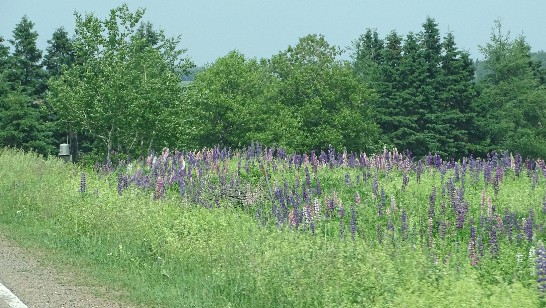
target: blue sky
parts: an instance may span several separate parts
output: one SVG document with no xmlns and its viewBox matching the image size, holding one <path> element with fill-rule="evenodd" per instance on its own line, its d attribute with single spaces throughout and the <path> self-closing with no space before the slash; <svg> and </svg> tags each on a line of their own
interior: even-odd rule
<svg viewBox="0 0 546 308">
<path fill-rule="evenodd" d="M 164 0 L 104 1 L 82 0 L 22 0 L 16 1 L 0 0 L 0 35 L 9 40 L 16 25 L 25 14 L 35 23 L 35 29 L 39 34 L 38 45 L 43 51 L 54 30 L 61 26 L 72 33 L 74 26 L 74 11 L 92 13 L 102 18 L 106 17 L 109 10 L 125 2 L 133 10 L 140 7 L 146 8 L 145 20 L 164 30 L 169 36 L 182 35 L 181 49 L 186 47 L 188 56 L 198 65 L 209 63 L 235 49 L 249 57 L 266 58 L 296 44 L 298 39 L 308 34 L 323 34 L 330 44 L 346 48 L 368 28 L 376 28 L 383 38 L 393 29 L 403 36 L 411 31 L 418 32 L 428 15 L 438 22 L 442 36 L 451 31 L 454 35 L 459 48 L 469 51 L 473 58 L 482 58 L 478 46 L 487 44 L 495 19 L 501 18 L 505 31 L 510 31 L 512 37 L 523 34 L 534 51 L 546 50 L 546 0 L 522 0 L 518 1 L 498 0 L 416 0 L 396 1 L 338 0 L 334 1 L 314 0 L 277 0 L 273 1 L 243 0 Z"/>
</svg>

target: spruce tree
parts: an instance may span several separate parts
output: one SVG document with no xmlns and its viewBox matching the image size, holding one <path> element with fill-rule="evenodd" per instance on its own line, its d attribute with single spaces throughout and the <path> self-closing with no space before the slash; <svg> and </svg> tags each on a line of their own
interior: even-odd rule
<svg viewBox="0 0 546 308">
<path fill-rule="evenodd" d="M 38 33 L 33 30 L 34 23 L 24 16 L 20 22 L 16 26 L 13 32 L 13 38 L 9 41 L 12 45 L 14 49 L 11 59 L 11 69 L 7 76 L 12 85 L 12 90 L 20 90 L 32 97 L 42 96 L 46 88 L 45 74 L 41 64 L 42 55 L 42 51 L 37 48 L 36 41 L 38 37 Z"/>
</svg>

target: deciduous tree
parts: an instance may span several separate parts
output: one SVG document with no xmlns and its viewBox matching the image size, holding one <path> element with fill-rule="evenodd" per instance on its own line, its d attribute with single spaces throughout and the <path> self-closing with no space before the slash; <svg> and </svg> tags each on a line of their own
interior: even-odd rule
<svg viewBox="0 0 546 308">
<path fill-rule="evenodd" d="M 180 38 L 175 39 L 160 37 L 162 43 L 152 47 L 145 38 L 138 34 L 137 27 L 144 14 L 143 8 L 132 13 L 126 4 L 111 10 L 108 18 L 102 20 L 91 14 L 83 15 L 76 13 L 76 32 L 74 40 L 74 51 L 78 64 L 67 69 L 59 76 L 50 80 L 50 98 L 62 119 L 73 127 L 93 134 L 104 141 L 106 156 L 109 161 L 113 148 L 136 155 L 168 145 L 172 130 L 176 129 L 175 120 L 170 112 L 177 109 L 180 103 L 180 81 L 176 69 L 185 69 L 191 63 L 182 56 L 185 51 L 176 48 Z"/>
</svg>

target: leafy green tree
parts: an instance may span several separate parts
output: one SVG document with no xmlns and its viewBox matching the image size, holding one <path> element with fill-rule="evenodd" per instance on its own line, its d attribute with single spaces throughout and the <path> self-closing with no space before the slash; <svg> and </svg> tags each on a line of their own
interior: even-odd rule
<svg viewBox="0 0 546 308">
<path fill-rule="evenodd" d="M 544 126 L 546 122 L 546 90 L 535 70 L 530 55 L 530 47 L 526 42 L 524 37 L 520 36 L 513 40 L 510 37 L 509 33 L 503 33 L 501 21 L 496 21 L 490 40 L 481 50 L 485 57 L 484 63 L 486 74 L 480 83 L 481 97 L 475 102 L 474 107 L 479 116 L 477 123 L 478 132 L 486 138 L 482 138 L 483 151 L 500 150 L 506 150 L 518 152 L 525 156 L 536 157 L 546 157 L 546 130 Z"/>
<path fill-rule="evenodd" d="M 276 79 L 269 101 L 280 103 L 270 121 L 279 125 L 278 135 L 272 140 L 291 149 L 301 151 L 326 149 L 331 145 L 339 148 L 346 146 L 348 150 L 374 150 L 377 145 L 378 133 L 377 127 L 371 117 L 371 105 L 377 98 L 374 92 L 362 84 L 349 65 L 336 59 L 340 52 L 337 47 L 329 45 L 322 35 L 309 35 L 300 39 L 295 47 L 290 46 L 284 51 L 272 57 L 270 64 L 271 70 Z"/>
<path fill-rule="evenodd" d="M 189 60 L 180 58 L 184 51 L 176 49 L 179 39 L 161 39 L 161 43 L 154 47 L 150 46 L 147 40 L 137 33 L 137 26 L 144 14 L 144 10 L 140 9 L 132 14 L 126 4 L 111 10 L 108 18 L 101 20 L 92 14 L 81 15 L 76 12 L 76 33 L 73 44 L 77 64 L 67 69 L 59 76 L 50 80 L 50 99 L 65 123 L 79 131 L 85 131 L 104 141 L 104 150 L 99 152 L 106 154 L 106 159 L 110 161 L 112 150 L 137 155 L 169 145 L 175 130 L 184 129 L 177 127 L 175 117 L 180 106 L 180 81 L 176 69 L 184 69 L 190 64 Z"/>
<path fill-rule="evenodd" d="M 241 147 L 249 144 L 253 141 L 262 141 L 263 133 L 268 129 L 264 126 L 263 115 L 259 105 L 263 103 L 264 91 L 269 85 L 271 80 L 262 64 L 255 59 L 247 59 L 239 52 L 233 51 L 218 59 L 197 76 L 186 93 L 188 113 L 192 114 L 192 122 L 189 126 L 195 128 L 191 131 L 192 137 L 196 145 L 209 147 L 219 145 L 234 147 Z"/>
<path fill-rule="evenodd" d="M 20 23 L 17 24 L 13 32 L 13 39 L 9 40 L 14 49 L 11 59 L 10 69 L 7 77 L 12 86 L 12 90 L 20 90 L 34 97 L 43 95 L 46 87 L 45 74 L 41 64 L 42 52 L 37 48 L 36 41 L 38 37 L 38 33 L 33 30 L 35 24 L 24 15 Z"/>
</svg>

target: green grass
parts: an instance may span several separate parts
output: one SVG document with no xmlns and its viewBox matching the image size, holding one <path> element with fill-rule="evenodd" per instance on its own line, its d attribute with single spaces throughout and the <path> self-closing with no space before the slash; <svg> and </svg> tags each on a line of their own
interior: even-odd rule
<svg viewBox="0 0 546 308">
<path fill-rule="evenodd" d="M 96 282 L 123 291 L 123 298 L 146 307 L 488 307 L 545 307 L 538 295 L 534 259 L 528 255 L 539 239 L 532 243 L 513 244 L 506 239 L 499 240 L 500 252 L 498 258 L 482 257 L 479 266 L 471 266 L 468 257 L 467 244 L 468 226 L 458 231 L 452 225 L 446 240 L 440 240 L 438 230 L 434 230 L 434 246 L 428 245 L 426 233 L 428 202 L 432 186 L 436 186 L 439 203 L 448 199 L 441 196 L 441 180 L 437 171 L 427 171 L 418 184 L 413 177 L 406 190 L 402 190 L 401 172 L 377 173 L 379 185 L 386 193 L 388 206 L 393 195 L 399 211 L 403 208 L 408 214 L 410 227 L 415 226 L 408 240 L 402 241 L 396 232 L 392 237 L 386 232 L 382 245 L 371 239 L 376 237 L 378 224 L 386 224 L 388 219 L 378 220 L 375 205 L 378 201 L 371 192 L 371 179 L 365 184 L 345 185 L 343 179 L 348 171 L 354 180 L 357 172 L 340 168 L 335 170 L 321 169 L 319 173 L 325 194 L 330 195 L 335 191 L 348 207 L 357 191 L 362 197 L 362 204 L 358 211 L 358 233 L 355 241 L 351 240 L 347 218 L 345 237 L 339 238 L 339 221 L 329 221 L 317 225 L 316 234 L 287 227 L 278 227 L 271 223 L 261 224 L 255 219 L 253 210 L 243 210 L 228 200 L 222 200 L 222 207 L 209 209 L 191 203 L 173 193 L 160 200 L 154 200 L 153 193 L 135 189 L 126 189 L 121 197 L 117 192 L 116 176 L 101 176 L 55 159 L 45 160 L 32 154 L 0 149 L 0 228 L 26 245 L 40 247 L 80 268 Z M 537 224 L 544 224 L 540 206 L 544 192 L 544 182 L 540 189 L 531 190 L 529 178 L 507 175 L 497 196 L 489 186 L 487 190 L 501 215 L 506 207 L 526 216 L 531 206 L 536 208 Z M 483 184 L 467 179 L 467 197 L 473 217 L 479 217 Z M 79 193 L 80 174 L 87 171 L 87 192 Z M 281 181 L 283 172 L 294 175 L 287 170 L 279 170 L 278 174 L 271 174 L 272 181 Z M 251 179 L 255 185 L 265 185 L 257 172 Z M 392 218 L 397 225 L 400 218 L 392 213 Z"/>
</svg>

